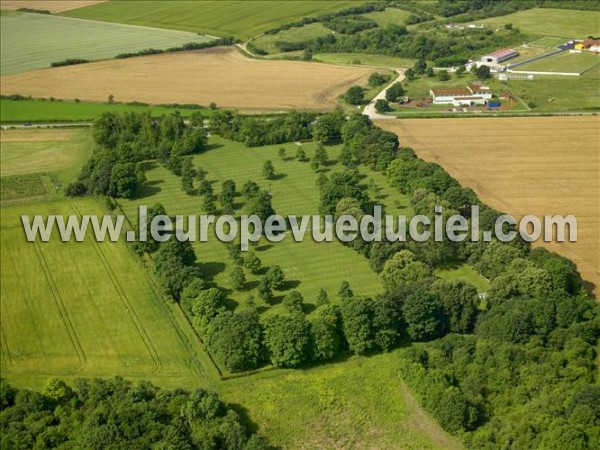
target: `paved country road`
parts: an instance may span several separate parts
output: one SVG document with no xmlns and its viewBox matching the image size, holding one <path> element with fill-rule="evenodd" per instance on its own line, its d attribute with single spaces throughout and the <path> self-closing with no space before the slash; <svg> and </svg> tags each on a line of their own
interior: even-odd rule
<svg viewBox="0 0 600 450">
<path fill-rule="evenodd" d="M 375 106 L 376 101 L 380 99 L 384 99 L 387 91 L 394 83 L 403 81 L 405 77 L 404 78 L 404 73 L 405 69 L 393 69 L 398 73 L 398 77 L 390 83 L 379 93 L 378 93 L 364 109 L 363 114 L 368 116 L 371 120 L 378 119 L 395 119 L 395 116 L 387 115 L 380 114 L 376 111 Z"/>
<path fill-rule="evenodd" d="M 1 126 L 2 129 L 28 129 L 41 128 L 64 127 L 79 127 L 90 126 L 94 123 L 90 121 L 83 121 L 79 122 L 42 122 L 20 123 L 16 123 L 12 124 L 8 123 L 3 123 Z"/>
</svg>

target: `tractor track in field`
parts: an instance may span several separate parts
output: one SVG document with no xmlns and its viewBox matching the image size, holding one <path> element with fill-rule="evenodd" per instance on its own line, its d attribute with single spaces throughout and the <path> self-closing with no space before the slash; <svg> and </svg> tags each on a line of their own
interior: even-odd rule
<svg viewBox="0 0 600 450">
<path fill-rule="evenodd" d="M 79 360 L 82 365 L 86 364 L 87 358 L 84 352 L 76 332 L 60 294 L 52 275 L 51 271 L 41 249 L 39 242 L 37 240 L 33 242 L 37 257 L 48 284 L 52 293 L 52 296 L 58 309 L 69 336 Z"/>
<path fill-rule="evenodd" d="M 99 245 L 95 240 L 93 235 L 89 232 L 89 238 L 95 251 L 120 299 L 146 348 L 152 361 L 152 368 L 149 373 L 155 373 L 161 369 L 164 365 L 147 333 L 127 295 L 120 283 L 110 264 Z M 75 204 L 71 204 L 73 209 L 80 219 L 82 216 Z"/>
</svg>

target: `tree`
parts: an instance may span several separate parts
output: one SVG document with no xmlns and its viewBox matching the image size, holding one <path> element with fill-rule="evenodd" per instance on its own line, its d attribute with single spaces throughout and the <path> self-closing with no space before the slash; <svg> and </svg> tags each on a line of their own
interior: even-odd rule
<svg viewBox="0 0 600 450">
<path fill-rule="evenodd" d="M 427 77 L 431 78 L 435 76 L 435 73 L 432 67 L 428 67 L 425 72 L 425 73 L 427 76 Z"/>
<path fill-rule="evenodd" d="M 343 301 L 346 301 L 353 298 L 354 294 L 350 287 L 349 282 L 344 280 L 341 284 L 339 289 L 338 290 L 338 298 Z"/>
<path fill-rule="evenodd" d="M 263 165 L 262 174 L 265 179 L 269 179 L 269 180 L 274 178 L 274 167 L 271 161 L 267 160 Z"/>
<path fill-rule="evenodd" d="M 273 300 L 273 292 L 271 284 L 267 277 L 262 276 L 257 287 L 257 291 L 259 298 L 265 302 L 265 303 L 270 304 Z"/>
<path fill-rule="evenodd" d="M 305 151 L 302 145 L 299 145 L 296 154 L 296 159 L 301 162 L 304 162 L 308 159 Z"/>
<path fill-rule="evenodd" d="M 247 202 L 245 206 L 248 215 L 255 215 L 259 217 L 263 222 L 267 220 L 267 218 L 275 214 L 274 210 L 271 203 L 271 195 L 268 191 L 263 191 L 250 198 Z"/>
<path fill-rule="evenodd" d="M 399 287 L 415 284 L 421 280 L 431 276 L 431 269 L 424 264 L 417 261 L 414 253 L 408 250 L 401 250 L 388 260 L 384 265 L 380 275 L 386 290 L 392 291 Z"/>
<path fill-rule="evenodd" d="M 439 336 L 443 329 L 443 316 L 442 307 L 437 296 L 427 291 L 425 288 L 419 287 L 406 297 L 402 305 L 402 315 L 407 327 L 407 333 L 412 340 L 417 341 L 431 339 Z"/>
<path fill-rule="evenodd" d="M 480 273 L 484 275 L 487 279 L 492 279 L 501 274 L 508 265 L 516 258 L 523 256 L 522 251 L 515 247 L 506 243 L 502 243 L 498 241 L 492 241 L 487 246 L 480 258 L 476 266 Z"/>
<path fill-rule="evenodd" d="M 347 102 L 352 105 L 361 105 L 364 101 L 364 89 L 359 86 L 352 86 L 345 93 L 344 97 Z"/>
<path fill-rule="evenodd" d="M 246 285 L 246 278 L 243 269 L 239 266 L 235 266 L 232 270 L 230 274 L 230 281 L 234 289 L 238 290 L 243 290 Z"/>
<path fill-rule="evenodd" d="M 201 335 L 205 334 L 208 326 L 216 316 L 226 311 L 224 304 L 224 294 L 217 288 L 209 288 L 199 293 L 197 297 L 192 303 L 192 308 L 193 322 L 195 327 Z"/>
<path fill-rule="evenodd" d="M 319 143 L 315 151 L 314 159 L 322 166 L 326 165 L 328 162 L 328 156 L 327 151 L 322 143 Z"/>
<path fill-rule="evenodd" d="M 281 158 L 279 159 L 285 160 L 286 155 L 286 151 L 285 147 L 280 147 L 278 151 L 278 156 Z"/>
<path fill-rule="evenodd" d="M 414 79 L 417 76 L 412 68 L 410 68 L 405 71 L 405 75 L 406 79 L 410 81 Z"/>
<path fill-rule="evenodd" d="M 491 74 L 490 69 L 490 67 L 486 65 L 481 65 L 475 69 L 475 73 L 479 79 L 484 80 L 490 78 Z"/>
<path fill-rule="evenodd" d="M 249 250 L 246 255 L 243 262 L 244 268 L 248 269 L 252 274 L 256 274 L 260 272 L 262 265 L 261 261 L 254 251 Z"/>
<path fill-rule="evenodd" d="M 135 164 L 131 163 L 116 163 L 112 168 L 110 176 L 110 182 L 108 191 L 108 195 L 115 197 L 129 198 L 133 197 L 138 187 L 138 178 L 136 172 Z"/>
<path fill-rule="evenodd" d="M 285 280 L 285 276 L 283 271 L 279 265 L 274 265 L 276 266 L 269 267 L 265 276 L 273 289 L 279 289 L 283 287 Z"/>
<path fill-rule="evenodd" d="M 271 362 L 278 367 L 296 367 L 307 361 L 310 356 L 311 332 L 310 325 L 303 314 L 296 313 L 288 316 L 276 315 L 271 316 L 265 321 L 264 328 L 264 342 L 269 352 Z"/>
<path fill-rule="evenodd" d="M 229 255 L 232 260 L 235 264 L 240 266 L 244 264 L 244 259 L 241 254 L 241 250 L 239 246 L 234 243 L 229 243 L 227 246 Z"/>
<path fill-rule="evenodd" d="M 234 313 L 228 311 L 220 314 L 211 321 L 207 333 L 207 343 L 212 355 L 228 370 L 233 371 L 251 370 L 256 368 L 263 359 L 262 328 L 256 315 L 248 312 Z"/>
<path fill-rule="evenodd" d="M 324 305 L 329 304 L 329 300 L 327 292 L 322 288 L 319 291 L 316 301 L 316 306 L 318 307 Z"/>
<path fill-rule="evenodd" d="M 233 212 L 234 206 L 234 201 L 236 190 L 236 183 L 232 180 L 227 180 L 222 183 L 221 190 L 219 197 L 224 212 L 229 213 Z"/>
<path fill-rule="evenodd" d="M 415 63 L 413 67 L 414 72 L 417 74 L 422 74 L 426 72 L 427 66 L 426 62 L 423 58 L 419 58 Z"/>
<path fill-rule="evenodd" d="M 328 144 L 339 140 L 342 128 L 346 121 L 346 114 L 340 105 L 335 110 L 329 113 L 319 116 L 313 125 L 312 130 L 313 138 L 322 143 Z"/>
<path fill-rule="evenodd" d="M 260 193 L 260 188 L 259 186 L 256 182 L 252 181 L 247 181 L 243 186 L 241 192 L 242 196 L 247 200 L 248 200 L 253 197 Z"/>
<path fill-rule="evenodd" d="M 303 61 L 312 61 L 313 57 L 313 53 L 311 49 L 310 48 L 306 48 L 303 53 L 302 57 Z"/>
<path fill-rule="evenodd" d="M 303 309 L 303 297 L 300 292 L 296 290 L 292 290 L 285 296 L 282 303 L 290 313 L 301 313 Z"/>
<path fill-rule="evenodd" d="M 314 156 L 311 160 L 310 166 L 311 170 L 316 171 L 319 169 L 319 162 Z"/>
<path fill-rule="evenodd" d="M 466 69 L 465 65 L 461 64 L 462 65 L 459 65 L 456 71 L 456 73 L 458 76 L 463 75 L 466 71 Z"/>
<path fill-rule="evenodd" d="M 340 308 L 341 312 L 343 327 L 343 332 L 350 350 L 356 354 L 363 354 L 375 348 L 375 331 L 373 322 L 374 314 L 372 300 L 369 298 L 360 298 L 352 297 L 346 299 Z"/>
<path fill-rule="evenodd" d="M 203 200 L 202 206 L 203 210 L 206 214 L 214 214 L 216 211 L 216 203 L 217 197 L 212 193 L 208 193 L 204 195 Z"/>
<path fill-rule="evenodd" d="M 390 108 L 389 102 L 383 99 L 377 99 L 375 103 L 375 107 L 376 111 L 382 113 L 391 111 L 391 106 Z"/>
<path fill-rule="evenodd" d="M 431 285 L 431 290 L 439 299 L 445 315 L 448 319 L 448 327 L 450 332 L 464 334 L 472 331 L 474 327 L 477 314 L 478 297 L 477 290 L 471 285 L 462 281 L 455 281 L 449 282 L 442 280 L 438 280 Z"/>
<path fill-rule="evenodd" d="M 311 323 L 312 347 L 312 359 L 316 361 L 324 361 L 333 358 L 340 352 L 342 345 L 342 341 L 338 327 L 338 319 L 337 314 L 330 315 L 322 314 L 319 309 L 316 314 L 316 318 Z"/>
<path fill-rule="evenodd" d="M 401 83 L 400 82 L 396 82 L 386 90 L 385 99 L 389 102 L 396 102 L 401 98 L 404 96 L 404 89 Z"/>
<path fill-rule="evenodd" d="M 438 73 L 438 77 L 440 81 L 446 81 L 450 80 L 450 75 L 447 70 L 440 70 Z"/>
<path fill-rule="evenodd" d="M 374 72 L 369 76 L 368 83 L 369 86 L 374 88 L 379 86 L 385 83 L 389 80 L 389 76 L 380 73 Z"/>
</svg>

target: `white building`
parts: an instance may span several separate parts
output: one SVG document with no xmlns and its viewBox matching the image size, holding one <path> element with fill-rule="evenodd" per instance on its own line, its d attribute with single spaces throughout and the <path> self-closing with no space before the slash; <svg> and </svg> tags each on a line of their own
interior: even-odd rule
<svg viewBox="0 0 600 450">
<path fill-rule="evenodd" d="M 481 63 L 490 63 L 497 64 L 517 56 L 520 54 L 518 52 L 512 49 L 505 48 L 505 49 L 498 50 L 489 54 L 485 55 L 481 57 Z"/>
<path fill-rule="evenodd" d="M 463 106 L 484 105 L 493 97 L 489 87 L 477 84 L 471 84 L 465 89 L 460 88 L 442 89 L 431 89 L 430 94 L 433 104 L 446 104 L 456 106 L 454 107 Z"/>
</svg>

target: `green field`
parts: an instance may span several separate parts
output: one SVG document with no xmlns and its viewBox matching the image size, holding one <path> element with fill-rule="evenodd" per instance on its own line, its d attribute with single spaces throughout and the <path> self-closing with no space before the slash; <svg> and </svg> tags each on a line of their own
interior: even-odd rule
<svg viewBox="0 0 600 450">
<path fill-rule="evenodd" d="M 403 25 L 406 23 L 406 19 L 412 14 L 407 11 L 395 8 L 388 8 L 383 11 L 377 11 L 369 13 L 362 15 L 373 20 L 381 27 L 384 27 L 390 24 Z"/>
<path fill-rule="evenodd" d="M 275 45 L 277 41 L 294 42 L 302 42 L 308 40 L 326 36 L 333 32 L 320 23 L 314 23 L 301 27 L 295 27 L 285 30 L 273 35 L 263 35 L 252 41 L 258 48 L 272 54 L 275 53 L 280 53 L 280 50 Z"/>
<path fill-rule="evenodd" d="M 98 117 L 105 112 L 122 113 L 126 111 L 140 112 L 149 111 L 153 116 L 168 115 L 173 113 L 176 109 L 168 107 L 127 105 L 120 103 L 101 103 L 66 101 L 30 100 L 12 100 L 4 98 L 0 100 L 0 123 L 4 124 L 30 122 L 42 122 L 46 123 L 80 121 L 90 121 Z M 177 109 L 183 117 L 188 117 L 193 113 L 198 111 L 207 116 L 213 111 L 209 109 Z"/>
<path fill-rule="evenodd" d="M 561 37 L 545 36 L 528 43 L 527 45 L 531 46 L 549 48 L 553 48 L 561 44 L 565 43 L 565 38 Z"/>
<path fill-rule="evenodd" d="M 126 377 L 150 379 L 164 387 L 206 383 L 205 376 L 180 328 L 188 325 L 175 315 L 158 295 L 144 270 L 124 243 L 98 243 L 90 237 L 82 243 L 64 243 L 55 237 L 48 243 L 26 241 L 20 222 L 20 214 L 95 214 L 103 212 L 93 199 L 39 203 L 3 209 L 1 223 L 2 290 L 1 295 L 2 321 L 2 376 L 12 381 L 18 379 L 20 383 L 34 383 L 52 376 L 64 376 L 71 379 L 77 376 L 111 376 L 117 373 Z"/>
<path fill-rule="evenodd" d="M 231 35 L 237 38 L 245 40 L 257 35 L 271 28 L 309 16 L 323 14 L 352 6 L 357 3 L 349 0 L 339 1 L 259 1 L 249 0 L 244 2 L 226 1 L 171 1 L 167 2 L 147 1 L 112 1 L 66 12 L 66 16 L 163 28 L 174 29 L 219 36 Z"/>
<path fill-rule="evenodd" d="M 509 23 L 518 28 L 523 32 L 527 34 L 543 36 L 554 36 L 568 39 L 581 38 L 586 38 L 591 35 L 596 36 L 600 34 L 600 12 L 594 11 L 584 11 L 560 9 L 540 8 L 524 10 L 512 14 L 476 21 L 472 23 L 482 24 L 491 28 L 500 28 Z"/>
<path fill-rule="evenodd" d="M 171 30 L 155 29 L 118 24 L 75 19 L 50 15 L 23 13 L 3 13 L 0 18 L 2 31 L 1 56 L 1 75 L 7 75 L 47 67 L 52 63 L 71 58 L 78 58 L 92 60 L 111 58 L 120 53 L 139 51 L 150 48 L 163 49 L 180 46 L 189 42 L 208 42 L 210 38 L 187 32 Z"/>
<path fill-rule="evenodd" d="M 583 51 L 580 53 L 574 53 L 564 52 L 536 61 L 515 68 L 515 70 L 532 71 L 561 72 L 574 73 L 582 73 L 599 64 L 600 64 L 600 56 L 588 51 Z"/>
<path fill-rule="evenodd" d="M 315 184 L 319 175 L 310 169 L 309 164 L 291 160 L 297 149 L 297 144 L 285 144 L 289 160 L 283 161 L 276 155 L 280 146 L 248 148 L 241 144 L 213 137 L 210 142 L 213 149 L 194 157 L 194 166 L 203 168 L 218 195 L 222 181 L 229 179 L 235 180 L 238 191 L 246 181 L 253 180 L 272 192 L 273 207 L 278 214 L 289 215 L 318 214 L 318 191 Z M 296 243 L 289 234 L 282 242 L 275 244 L 261 242 L 257 248 L 257 254 L 265 266 L 280 265 L 284 271 L 290 287 L 297 288 L 303 295 L 307 304 L 314 304 L 319 288 L 325 289 L 333 300 L 342 281 L 347 279 L 358 295 L 374 295 L 381 292 L 381 285 L 378 277 L 369 266 L 368 260 L 349 248 L 336 241 L 329 243 L 315 243 L 308 237 L 301 243 Z M 136 200 L 121 202 L 126 213 L 135 221 L 138 205 L 162 203 L 170 214 L 201 214 L 202 198 L 187 195 L 181 188 L 181 181 L 162 166 L 156 166 L 147 172 L 148 186 Z M 229 273 L 232 267 L 226 245 L 213 237 L 206 242 L 197 242 L 195 246 L 198 258 L 217 284 L 230 290 L 230 299 L 239 304 L 245 304 L 249 295 L 258 296 L 254 290 L 258 277 L 248 275 L 250 290 L 236 291 L 231 288 Z M 411 214 L 407 199 L 387 184 L 383 174 L 361 167 L 360 171 L 367 176 L 364 181 L 367 186 L 371 178 L 380 189 L 376 200 L 385 206 L 386 211 L 392 214 Z M 265 160 L 273 160 L 277 179 L 268 181 L 262 178 L 261 171 Z M 329 157 L 334 161 L 342 147 L 328 147 Z M 315 148 L 315 144 L 308 144 L 303 146 L 310 157 Z M 281 310 L 282 306 L 276 305 L 269 308 L 269 314 Z M 326 167 L 326 170 L 342 170 L 340 165 Z M 269 307 L 256 297 L 257 307 Z M 275 296 L 282 297 L 286 291 L 277 291 Z"/>
<path fill-rule="evenodd" d="M 436 275 L 441 278 L 448 281 L 460 280 L 472 284 L 477 289 L 478 293 L 485 293 L 489 287 L 489 282 L 484 278 L 471 266 L 464 264 L 459 264 L 455 265 L 450 265 L 446 267 L 435 270 Z"/>
<path fill-rule="evenodd" d="M 438 424 L 423 411 L 399 377 L 399 356 L 403 350 L 396 350 L 392 352 L 366 357 L 351 357 L 346 360 L 304 370 L 279 370 L 224 382 L 219 389 L 220 394 L 226 401 L 237 404 L 249 412 L 250 417 L 275 445 L 285 448 L 301 448 L 330 449 L 336 448 L 429 449 L 436 448 L 448 450 L 462 447 L 456 440 L 441 430 Z"/>
</svg>

